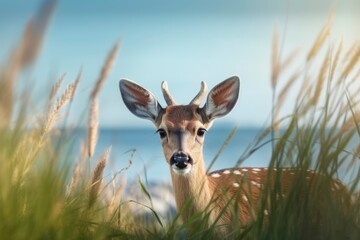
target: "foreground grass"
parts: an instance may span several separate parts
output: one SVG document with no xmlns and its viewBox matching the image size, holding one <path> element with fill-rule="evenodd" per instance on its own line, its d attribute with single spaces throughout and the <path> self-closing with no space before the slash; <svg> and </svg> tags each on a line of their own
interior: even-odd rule
<svg viewBox="0 0 360 240">
<path fill-rule="evenodd" d="M 57 126 L 66 127 L 66 118 L 62 118 L 73 101 L 77 87 L 81 82 L 81 73 L 60 93 L 60 88 L 65 78 L 61 76 L 49 93 L 49 98 L 39 116 L 34 117 L 26 110 L 34 104 L 28 94 L 19 94 L 29 99 L 19 99 L 15 86 L 19 75 L 34 62 L 44 32 L 54 3 L 49 1 L 29 24 L 22 39 L 7 61 L 7 65 L 1 67 L 0 84 L 0 204 L 0 235 L 5 239 L 170 239 L 178 238 L 203 239 L 214 238 L 214 227 L 205 227 L 205 221 L 197 216 L 182 224 L 178 215 L 172 220 L 164 220 L 154 210 L 147 206 L 152 212 L 151 220 L 135 216 L 129 209 L 130 204 L 143 204 L 123 199 L 122 193 L 124 185 L 117 175 L 105 179 L 103 175 L 108 159 L 111 155 L 111 147 L 98 159 L 93 159 L 98 130 L 98 95 L 102 85 L 110 71 L 117 54 L 118 44 L 113 47 L 108 56 L 91 93 L 89 106 L 88 137 L 84 140 L 79 154 L 69 154 L 66 143 L 74 140 L 72 135 L 59 131 Z M 281 167 L 293 167 L 300 170 L 288 197 L 279 200 L 277 194 L 281 188 L 280 176 L 274 176 L 275 188 L 264 188 L 262 206 L 255 221 L 249 226 L 240 226 L 227 238 L 262 239 L 309 239 L 316 234 L 321 239 L 360 239 L 360 211 L 359 186 L 360 170 L 359 155 L 360 151 L 359 102 L 358 94 L 360 43 L 345 51 L 342 44 L 329 46 L 323 59 L 318 57 L 331 26 L 327 24 L 309 51 L 302 65 L 292 74 L 284 74 L 286 67 L 292 64 L 293 56 L 281 60 L 276 33 L 273 41 L 272 80 L 274 108 L 270 127 L 259 135 L 240 159 L 239 163 L 265 144 L 273 144 L 273 150 L 268 171 Z M 281 107 L 291 93 L 297 95 L 293 113 L 280 119 Z M 325 176 L 312 188 L 306 188 L 306 169 L 312 169 Z M 346 183 L 348 190 L 334 195 L 329 186 L 329 178 L 339 178 Z M 291 86 L 300 84 L 299 92 L 290 92 Z M 317 220 L 309 216 L 315 208 L 317 212 Z M 152 199 L 145 186 L 141 184 L 144 194 Z M 272 213 L 267 217 L 264 213 L 265 206 Z M 264 136 L 271 136 L 271 142 L 264 142 Z M 93 168 L 89 165 L 91 160 L 96 161 Z M 188 232 L 189 226 L 197 231 Z"/>
</svg>

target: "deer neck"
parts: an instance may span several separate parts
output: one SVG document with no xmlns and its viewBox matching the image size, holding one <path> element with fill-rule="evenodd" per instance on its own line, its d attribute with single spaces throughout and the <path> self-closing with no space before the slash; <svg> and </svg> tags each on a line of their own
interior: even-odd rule
<svg viewBox="0 0 360 240">
<path fill-rule="evenodd" d="M 201 155 L 194 165 L 192 170 L 189 174 L 183 175 L 179 175 L 175 173 L 171 170 L 171 175 L 175 196 L 177 206 L 179 211 L 182 211 L 183 218 L 186 219 L 195 213 L 204 211 L 208 205 L 211 200 L 213 193 L 210 187 L 209 181 L 206 172 L 204 160 L 202 154 Z"/>
</svg>

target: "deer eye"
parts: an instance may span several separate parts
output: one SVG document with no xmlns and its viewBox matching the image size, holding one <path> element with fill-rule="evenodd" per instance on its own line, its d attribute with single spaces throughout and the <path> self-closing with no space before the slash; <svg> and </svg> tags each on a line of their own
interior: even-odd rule
<svg viewBox="0 0 360 240">
<path fill-rule="evenodd" d="M 165 130 L 160 128 L 160 130 L 159 128 L 156 132 L 160 135 L 160 138 L 164 138 L 168 135 L 167 134 Z"/>
<path fill-rule="evenodd" d="M 203 128 L 199 128 L 197 132 L 197 134 L 199 137 L 203 137 L 207 131 L 207 130 Z"/>
</svg>

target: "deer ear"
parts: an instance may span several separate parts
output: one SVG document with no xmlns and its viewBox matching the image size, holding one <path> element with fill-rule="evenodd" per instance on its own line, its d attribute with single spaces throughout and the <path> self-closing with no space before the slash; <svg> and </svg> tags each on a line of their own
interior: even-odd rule
<svg viewBox="0 0 360 240">
<path fill-rule="evenodd" d="M 123 79 L 119 81 L 119 86 L 122 98 L 124 102 L 127 107 L 132 113 L 138 117 L 143 118 L 150 120 L 155 124 L 160 113 L 163 109 L 162 108 L 153 94 L 149 91 L 137 84 L 133 82 L 128 80 Z"/>
<path fill-rule="evenodd" d="M 216 118 L 218 118 L 226 115 L 232 110 L 236 103 L 238 98 L 240 85 L 240 81 L 237 76 L 233 76 L 218 84 L 209 92 L 205 106 L 204 105 L 203 110 L 208 120 L 211 121 Z"/>
</svg>

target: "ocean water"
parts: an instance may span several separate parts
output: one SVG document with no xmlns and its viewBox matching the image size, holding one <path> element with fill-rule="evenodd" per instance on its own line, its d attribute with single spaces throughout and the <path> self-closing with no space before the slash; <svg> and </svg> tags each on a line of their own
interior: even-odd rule
<svg viewBox="0 0 360 240">
<path fill-rule="evenodd" d="M 120 128 L 116 129 L 101 129 L 95 154 L 95 159 L 100 156 L 103 151 L 110 146 L 112 146 L 112 150 L 107 170 L 107 174 L 113 174 L 129 166 L 129 159 L 132 162 L 129 168 L 123 172 L 128 180 L 133 180 L 138 177 L 145 178 L 149 181 L 170 181 L 170 169 L 164 158 L 159 137 L 152 128 L 143 128 L 139 129 L 133 128 Z M 237 130 L 233 137 L 227 144 L 224 150 L 220 155 L 214 165 L 212 166 L 211 171 L 223 168 L 234 167 L 249 146 L 261 131 L 260 129 L 246 128 L 242 128 Z M 214 158 L 230 133 L 233 129 L 224 127 L 218 128 L 214 127 L 205 135 L 204 152 L 204 156 L 207 168 Z M 266 167 L 270 161 L 271 151 L 271 144 L 268 144 L 258 150 L 253 154 L 242 162 L 240 166 Z M 83 137 L 87 134 L 83 132 Z"/>
</svg>

